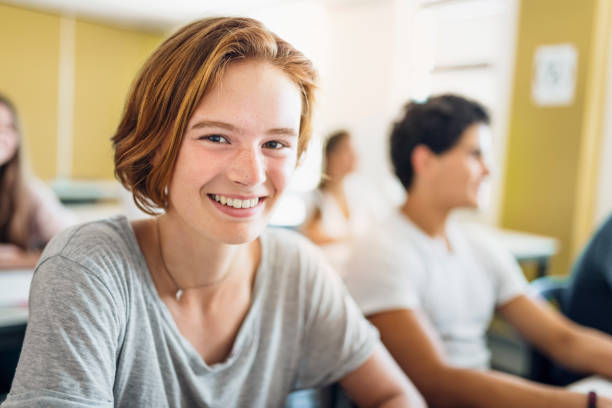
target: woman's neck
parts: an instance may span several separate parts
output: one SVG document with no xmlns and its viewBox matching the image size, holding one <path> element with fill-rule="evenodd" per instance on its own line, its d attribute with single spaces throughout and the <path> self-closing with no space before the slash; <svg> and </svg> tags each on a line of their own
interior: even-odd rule
<svg viewBox="0 0 612 408">
<path fill-rule="evenodd" d="M 201 295 L 213 295 L 221 288 L 237 281 L 250 282 L 259 260 L 260 247 L 257 241 L 239 245 L 230 245 L 207 239 L 179 219 L 168 215 L 163 215 L 156 221 L 159 233 L 158 238 L 158 256 L 161 262 L 161 267 L 166 273 L 173 286 L 178 286 L 184 293 L 191 292 L 196 292 Z"/>
<path fill-rule="evenodd" d="M 329 174 L 329 178 L 323 185 L 323 190 L 335 194 L 344 194 L 344 180 L 347 176 L 344 174 Z"/>
</svg>

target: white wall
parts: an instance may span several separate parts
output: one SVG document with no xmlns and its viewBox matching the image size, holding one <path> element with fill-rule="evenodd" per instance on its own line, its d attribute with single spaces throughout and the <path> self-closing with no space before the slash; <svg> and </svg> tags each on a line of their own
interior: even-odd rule
<svg viewBox="0 0 612 408">
<path fill-rule="evenodd" d="M 322 135 L 339 128 L 346 128 L 352 132 L 360 156 L 359 175 L 366 188 L 371 188 L 371 197 L 378 197 L 389 205 L 397 203 L 402 194 L 390 172 L 388 161 L 388 134 L 391 121 L 398 111 L 399 106 L 395 101 L 397 59 L 401 58 L 398 54 L 397 12 L 403 2 L 391 0 L 380 0 L 353 5 L 344 5 L 329 8 L 330 36 L 328 70 L 322 73 L 320 102 L 317 120 L 317 129 Z"/>
</svg>

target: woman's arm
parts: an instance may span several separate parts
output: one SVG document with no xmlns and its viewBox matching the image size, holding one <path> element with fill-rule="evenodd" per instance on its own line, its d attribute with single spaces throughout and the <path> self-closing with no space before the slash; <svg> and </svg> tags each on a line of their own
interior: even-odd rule
<svg viewBox="0 0 612 408">
<path fill-rule="evenodd" d="M 324 230 L 322 224 L 322 218 L 321 211 L 318 207 L 311 218 L 307 220 L 302 229 L 303 234 L 307 237 L 314 243 L 318 245 L 322 245 L 331 244 L 343 241 L 343 239 L 335 238 L 329 236 Z"/>
<path fill-rule="evenodd" d="M 524 295 L 515 298 L 499 308 L 500 313 L 530 342 L 535 345 L 538 349 L 566 367 L 575 371 L 589 373 L 595 373 L 612 378 L 612 337 L 602 332 L 576 324 L 546 305 L 543 301 L 534 300 Z"/>
<path fill-rule="evenodd" d="M 12 269 L 33 268 L 36 264 L 42 252 L 37 250 L 26 251 L 13 244 L 0 244 L 0 269 Z"/>
<path fill-rule="evenodd" d="M 425 407 L 425 403 L 422 397 L 411 382 L 407 379 L 393 360 L 386 349 L 379 345 L 369 359 L 358 368 L 340 380 L 340 384 L 350 397 L 360 407 Z"/>
<path fill-rule="evenodd" d="M 30 199 L 34 202 L 34 223 L 38 237 L 41 242 L 46 243 L 57 233 L 63 229 L 75 224 L 76 222 L 76 217 L 62 205 L 52 189 L 38 179 L 34 179 L 29 182 Z"/>
<path fill-rule="evenodd" d="M 561 388 L 540 385 L 517 377 L 492 371 L 484 371 L 456 368 L 449 365 L 446 361 L 441 343 L 434 329 L 423 314 L 419 311 L 404 309 L 376 314 L 370 317 L 371 322 L 379 329 L 382 340 L 400 366 L 421 392 L 431 407 L 497 407 L 501 408 L 524 407 L 552 407 L 561 408 L 568 407 L 583 408 L 587 407 L 587 395 L 567 391 Z M 599 397 L 598 407 L 612 407 L 612 401 Z"/>
</svg>

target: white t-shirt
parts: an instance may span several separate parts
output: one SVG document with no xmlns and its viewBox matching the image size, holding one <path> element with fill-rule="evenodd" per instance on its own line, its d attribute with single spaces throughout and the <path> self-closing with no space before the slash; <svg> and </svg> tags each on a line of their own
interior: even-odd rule
<svg viewBox="0 0 612 408">
<path fill-rule="evenodd" d="M 363 196 L 356 187 L 356 179 L 348 176 L 343 186 L 349 208 L 349 218 L 346 217 L 338 202 L 331 193 L 317 189 L 312 192 L 306 200 L 308 209 L 307 219 L 314 217 L 315 213 L 319 211 L 322 231 L 330 238 L 338 239 L 338 242 L 330 243 L 320 246 L 333 268 L 342 276 L 346 263 L 351 253 L 353 243 L 367 231 L 372 222 L 374 215 L 371 210 L 372 204 L 366 201 Z"/>
<path fill-rule="evenodd" d="M 486 346 L 484 335 L 496 307 L 525 292 L 527 283 L 518 265 L 512 256 L 486 237 L 481 229 L 449 223 L 447 227 L 447 237 L 452 248 L 450 252 L 443 239 L 435 239 L 428 236 L 401 213 L 397 212 L 358 243 L 348 264 L 345 279 L 347 287 L 365 315 L 400 309 L 420 309 L 435 327 L 444 346 L 449 363 L 458 367 L 486 369 L 489 363 L 489 352 Z"/>
</svg>

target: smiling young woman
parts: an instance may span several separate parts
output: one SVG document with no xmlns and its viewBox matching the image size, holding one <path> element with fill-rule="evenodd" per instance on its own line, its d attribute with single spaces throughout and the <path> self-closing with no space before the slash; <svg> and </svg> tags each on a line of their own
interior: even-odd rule
<svg viewBox="0 0 612 408">
<path fill-rule="evenodd" d="M 272 209 L 283 191 L 309 138 L 315 76 L 310 60 L 252 18 L 210 18 L 188 25 L 166 40 L 145 64 L 131 91 L 122 120 L 114 137 L 116 175 L 133 194 L 136 204 L 155 217 L 129 223 L 124 216 L 82 225 L 60 235 L 49 244 L 35 273 L 26 339 L 7 407 L 43 406 L 188 407 L 282 407 L 289 392 L 295 389 L 320 386 L 339 380 L 356 402 L 364 406 L 422 406 L 422 399 L 380 344 L 374 329 L 367 323 L 318 252 L 292 231 L 265 229 Z"/>
</svg>

